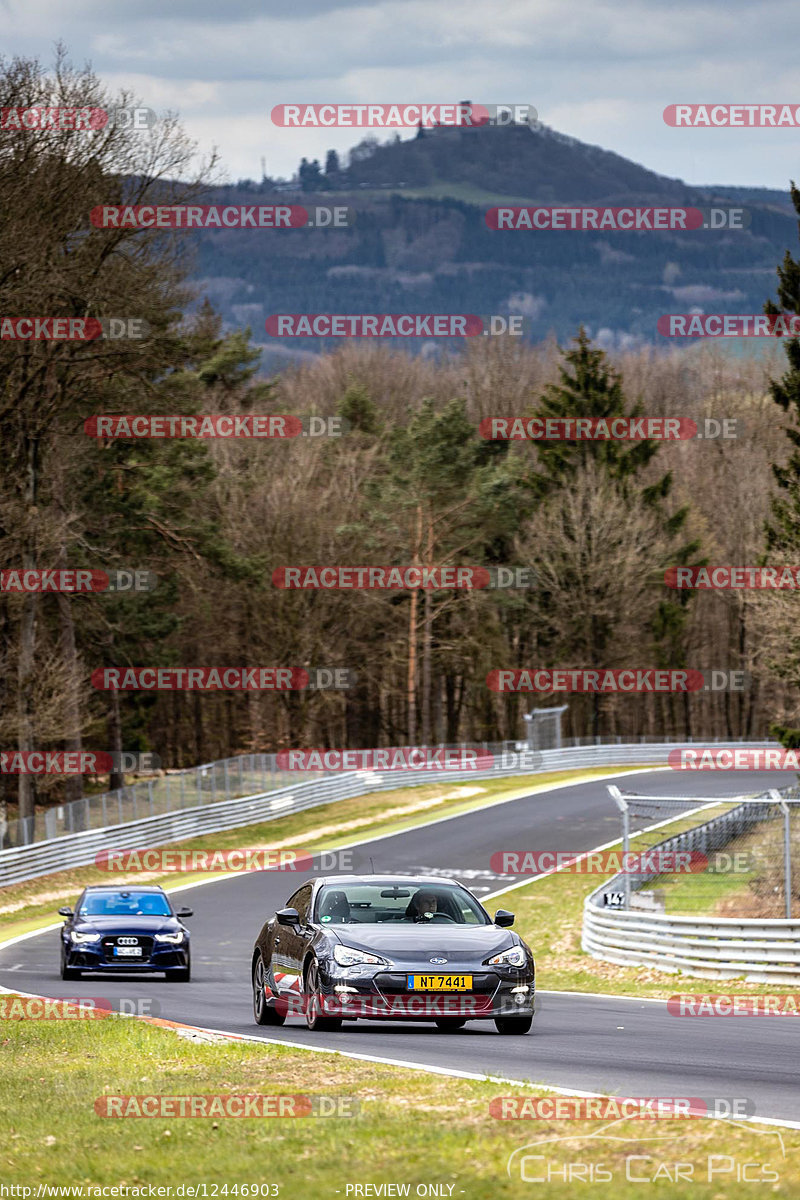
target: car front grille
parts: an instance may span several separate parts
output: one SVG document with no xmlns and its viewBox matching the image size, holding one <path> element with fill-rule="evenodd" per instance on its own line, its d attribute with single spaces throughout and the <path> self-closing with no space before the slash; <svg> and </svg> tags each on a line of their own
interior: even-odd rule
<svg viewBox="0 0 800 1200">
<path fill-rule="evenodd" d="M 413 972 L 395 973 L 378 973 L 374 978 L 374 982 L 379 992 L 385 996 L 410 994 L 407 984 L 407 975 Z M 494 993 L 498 985 L 498 977 L 492 973 L 478 974 L 472 973 L 473 983 L 471 991 L 466 993 L 460 992 L 433 993 L 416 992 L 412 994 L 463 995 L 470 995 L 479 994 L 484 996 Z M 417 970 L 413 973 L 419 974 L 424 973 Z"/>
<path fill-rule="evenodd" d="M 114 955 L 114 948 L 121 938 L 129 935 L 119 935 L 121 936 L 106 937 L 102 939 L 102 948 L 105 961 L 133 965 L 149 961 L 152 955 L 154 940 L 152 936 L 144 936 L 136 935 L 137 944 L 142 948 L 142 956 L 121 957 Z"/>
</svg>

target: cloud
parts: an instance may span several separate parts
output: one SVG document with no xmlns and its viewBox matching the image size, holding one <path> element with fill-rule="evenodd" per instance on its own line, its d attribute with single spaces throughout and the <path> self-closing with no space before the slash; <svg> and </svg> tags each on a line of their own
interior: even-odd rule
<svg viewBox="0 0 800 1200">
<path fill-rule="evenodd" d="M 101 79 L 134 89 L 150 107 L 179 110 L 188 133 L 206 150 L 216 142 L 231 177 L 258 176 L 263 154 L 270 174 L 291 175 L 301 156 L 321 157 L 330 146 L 344 153 L 363 136 L 353 129 L 293 132 L 270 125 L 271 107 L 284 102 L 449 101 L 467 98 L 486 103 L 532 103 L 545 123 L 579 139 L 611 149 L 663 174 L 695 183 L 738 183 L 785 188 L 793 169 L 794 139 L 791 130 L 677 130 L 664 125 L 661 114 L 667 103 L 707 101 L 790 102 L 799 89 L 796 50 L 800 9 L 775 0 L 695 3 L 682 0 L 668 6 L 649 0 L 510 0 L 497 7 L 471 0 L 305 0 L 297 6 L 266 4 L 261 0 L 143 0 L 133 5 L 111 5 L 99 0 L 2 0 L 5 50 L 51 62 L 54 42 L 64 39 L 76 64 L 89 59 Z"/>
</svg>

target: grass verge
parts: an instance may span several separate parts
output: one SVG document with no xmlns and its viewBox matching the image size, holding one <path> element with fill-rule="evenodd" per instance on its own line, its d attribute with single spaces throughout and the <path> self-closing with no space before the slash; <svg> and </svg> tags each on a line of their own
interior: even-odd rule
<svg viewBox="0 0 800 1200">
<path fill-rule="evenodd" d="M 584 902 L 589 893 L 601 883 L 603 876 L 559 871 L 507 892 L 501 902 L 516 913 L 516 928 L 534 950 L 537 969 L 537 989 L 608 993 L 665 999 L 679 991 L 754 994 L 787 992 L 787 985 L 746 983 L 742 980 L 707 980 L 681 973 L 667 973 L 648 966 L 625 967 L 593 958 L 581 949 L 581 937 Z M 683 817 L 665 826 L 656 836 L 659 841 L 701 822 L 704 817 Z M 642 851 L 650 848 L 656 839 L 652 833 L 630 838 L 631 851 Z M 701 907 L 702 895 L 697 895 L 698 902 L 693 912 L 712 911 Z M 704 877 L 700 875 L 688 875 L 688 887 Z M 713 884 L 706 884 L 709 903 L 715 894 Z M 623 850 L 620 841 L 612 849 Z M 721 805 L 714 813 L 725 811 Z"/>
<path fill-rule="evenodd" d="M 690 1195 L 696 1200 L 753 1195 L 753 1182 L 736 1182 L 743 1163 L 751 1163 L 750 1177 L 765 1180 L 773 1194 L 787 1195 L 800 1174 L 800 1132 L 706 1120 L 630 1120 L 614 1123 L 578 1120 L 497 1120 L 488 1111 L 492 1098 L 536 1094 L 507 1085 L 447 1077 L 284 1047 L 225 1042 L 197 1044 L 136 1020 L 112 1017 L 101 1021 L 0 1021 L 3 1070 L 0 1074 L 0 1177 L 4 1183 L 37 1187 L 104 1186 L 163 1187 L 206 1183 L 208 1196 L 241 1195 L 241 1184 L 277 1184 L 279 1196 L 295 1200 L 348 1195 L 347 1186 L 408 1185 L 407 1195 L 432 1195 L 479 1200 L 516 1196 L 532 1176 L 550 1175 L 547 1196 L 559 1200 L 575 1192 L 575 1180 L 591 1183 L 594 1200 L 616 1200 L 629 1175 L 654 1182 L 653 1196 Z M 105 1095 L 194 1095 L 201 1094 L 307 1094 L 357 1098 L 359 1106 L 356 1116 L 320 1118 L 106 1118 L 96 1115 L 93 1101 Z M 518 1154 L 508 1175 L 509 1154 L 528 1145 L 527 1180 L 520 1180 Z M 535 1033 L 522 1043 L 535 1059 Z M 675 1184 L 676 1164 L 683 1164 L 683 1178 L 693 1181 Z M 709 1160 L 716 1174 L 708 1180 Z"/>
</svg>

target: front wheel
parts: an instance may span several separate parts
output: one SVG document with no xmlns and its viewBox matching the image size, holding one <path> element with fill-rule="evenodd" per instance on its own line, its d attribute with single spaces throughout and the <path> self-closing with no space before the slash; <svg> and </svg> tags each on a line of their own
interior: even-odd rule
<svg viewBox="0 0 800 1200">
<path fill-rule="evenodd" d="M 266 971 L 262 957 L 259 953 L 254 965 L 252 976 L 254 1017 L 257 1024 L 279 1026 L 284 1024 L 286 1013 L 277 1011 L 276 1007 L 268 1004 L 265 996 L 266 976 Z"/>
<path fill-rule="evenodd" d="M 73 968 L 69 968 L 67 965 L 66 952 L 62 945 L 61 958 L 61 964 L 60 971 L 61 979 L 66 981 L 75 980 L 81 978 L 81 972 Z"/>
<path fill-rule="evenodd" d="M 526 1015 L 524 1016 L 500 1016 L 495 1018 L 495 1023 L 497 1030 L 500 1034 L 515 1035 L 524 1035 L 530 1031 L 533 1021 L 533 1015 Z"/>
<path fill-rule="evenodd" d="M 306 1021 L 308 1029 L 313 1031 L 330 1032 L 340 1030 L 342 1023 L 342 1018 L 332 1017 L 323 1015 L 318 966 L 315 961 L 310 963 L 306 975 Z"/>
<path fill-rule="evenodd" d="M 165 976 L 166 980 L 176 982 L 189 982 L 191 978 L 191 960 L 188 958 L 186 968 L 175 969 L 165 972 Z"/>
</svg>

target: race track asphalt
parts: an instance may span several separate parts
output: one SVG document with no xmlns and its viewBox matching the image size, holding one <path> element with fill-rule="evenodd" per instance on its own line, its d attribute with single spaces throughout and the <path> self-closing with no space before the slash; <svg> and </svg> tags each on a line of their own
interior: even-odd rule
<svg viewBox="0 0 800 1200">
<path fill-rule="evenodd" d="M 181 892 L 176 902 L 192 905 L 193 979 L 189 984 L 168 983 L 158 976 L 94 976 L 66 984 L 58 975 L 58 932 L 52 929 L 0 949 L 0 984 L 6 988 L 53 997 L 102 996 L 117 1004 L 122 997 L 156 1000 L 163 1018 L 246 1036 L 365 1054 L 399 1061 L 553 1085 L 561 1088 L 637 1096 L 747 1097 L 759 1116 L 800 1122 L 800 1093 L 797 1052 L 800 1024 L 792 1017 L 679 1018 L 668 1014 L 665 1002 L 546 991 L 546 977 L 539 977 L 537 1014 L 532 1032 L 525 1037 L 501 1036 L 490 1022 L 476 1022 L 455 1033 L 442 1033 L 433 1026 L 361 1021 L 345 1025 L 338 1033 L 310 1034 L 300 1016 L 275 1029 L 257 1027 L 252 1019 L 249 971 L 253 942 L 261 925 L 303 880 L 303 875 L 272 871 L 240 874 Z M 617 839 L 620 818 L 603 779 L 530 796 L 353 846 L 353 870 L 387 872 L 442 874 L 459 878 L 483 898 L 515 882 L 515 876 L 498 876 L 490 871 L 489 856 L 499 849 L 554 849 L 580 852 Z M 691 776 L 692 793 L 704 798 L 786 785 L 787 774 L 707 772 Z M 654 796 L 685 794 L 688 785 L 671 770 L 621 775 L 619 786 Z M 735 991 L 735 985 L 683 978 L 674 991 Z M 513 907 L 513 891 L 487 907 Z M 535 930 L 528 938 L 535 952 Z"/>
</svg>

